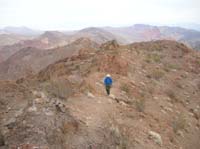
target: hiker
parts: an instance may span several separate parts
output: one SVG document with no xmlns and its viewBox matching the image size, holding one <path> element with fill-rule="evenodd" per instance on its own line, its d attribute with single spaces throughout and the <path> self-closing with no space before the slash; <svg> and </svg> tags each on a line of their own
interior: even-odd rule
<svg viewBox="0 0 200 149">
<path fill-rule="evenodd" d="M 111 77 L 110 74 L 107 74 L 104 80 L 104 84 L 106 89 L 107 95 L 110 95 L 110 89 L 112 85 L 112 81 L 113 82 Z"/>
</svg>

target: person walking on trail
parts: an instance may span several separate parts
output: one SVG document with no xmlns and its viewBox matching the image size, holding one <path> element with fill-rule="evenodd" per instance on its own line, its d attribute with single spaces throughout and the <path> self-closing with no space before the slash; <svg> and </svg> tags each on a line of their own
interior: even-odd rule
<svg viewBox="0 0 200 149">
<path fill-rule="evenodd" d="M 106 89 L 107 95 L 110 95 L 110 91 L 113 81 L 110 75 L 111 74 L 107 74 L 104 80 L 104 84 Z"/>
</svg>

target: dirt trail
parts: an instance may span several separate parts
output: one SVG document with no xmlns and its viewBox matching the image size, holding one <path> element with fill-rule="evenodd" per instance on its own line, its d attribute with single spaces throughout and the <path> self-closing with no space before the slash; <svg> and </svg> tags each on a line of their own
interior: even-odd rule
<svg viewBox="0 0 200 149">
<path fill-rule="evenodd" d="M 94 129 L 104 126 L 103 124 L 108 123 L 110 116 L 111 116 L 117 111 L 115 101 L 109 97 L 104 96 L 100 96 L 98 97 L 92 97 L 94 98 L 89 97 L 77 98 L 69 99 L 68 104 L 69 105 L 67 105 L 70 110 L 72 115 L 83 122 L 85 122 L 88 127 Z"/>
</svg>

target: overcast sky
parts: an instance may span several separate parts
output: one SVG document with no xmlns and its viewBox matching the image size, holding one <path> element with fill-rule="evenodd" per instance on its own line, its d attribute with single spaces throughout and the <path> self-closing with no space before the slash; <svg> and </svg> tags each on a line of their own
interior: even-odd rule
<svg viewBox="0 0 200 149">
<path fill-rule="evenodd" d="M 200 0 L 0 0 L 0 27 L 11 26 L 25 26 L 30 27 L 36 29 L 47 29 L 51 30 L 58 29 L 78 29 L 90 26 L 124 26 L 131 25 L 137 23 L 145 23 L 157 25 L 166 25 L 180 23 L 195 23 L 200 24 Z"/>
</svg>

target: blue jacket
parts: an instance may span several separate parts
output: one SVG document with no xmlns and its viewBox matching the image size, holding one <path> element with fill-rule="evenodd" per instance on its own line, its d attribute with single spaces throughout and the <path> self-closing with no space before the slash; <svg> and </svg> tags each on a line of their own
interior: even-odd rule
<svg viewBox="0 0 200 149">
<path fill-rule="evenodd" d="M 112 81 L 113 82 L 111 77 L 106 77 L 104 80 L 104 84 L 107 85 L 112 85 Z"/>
</svg>

